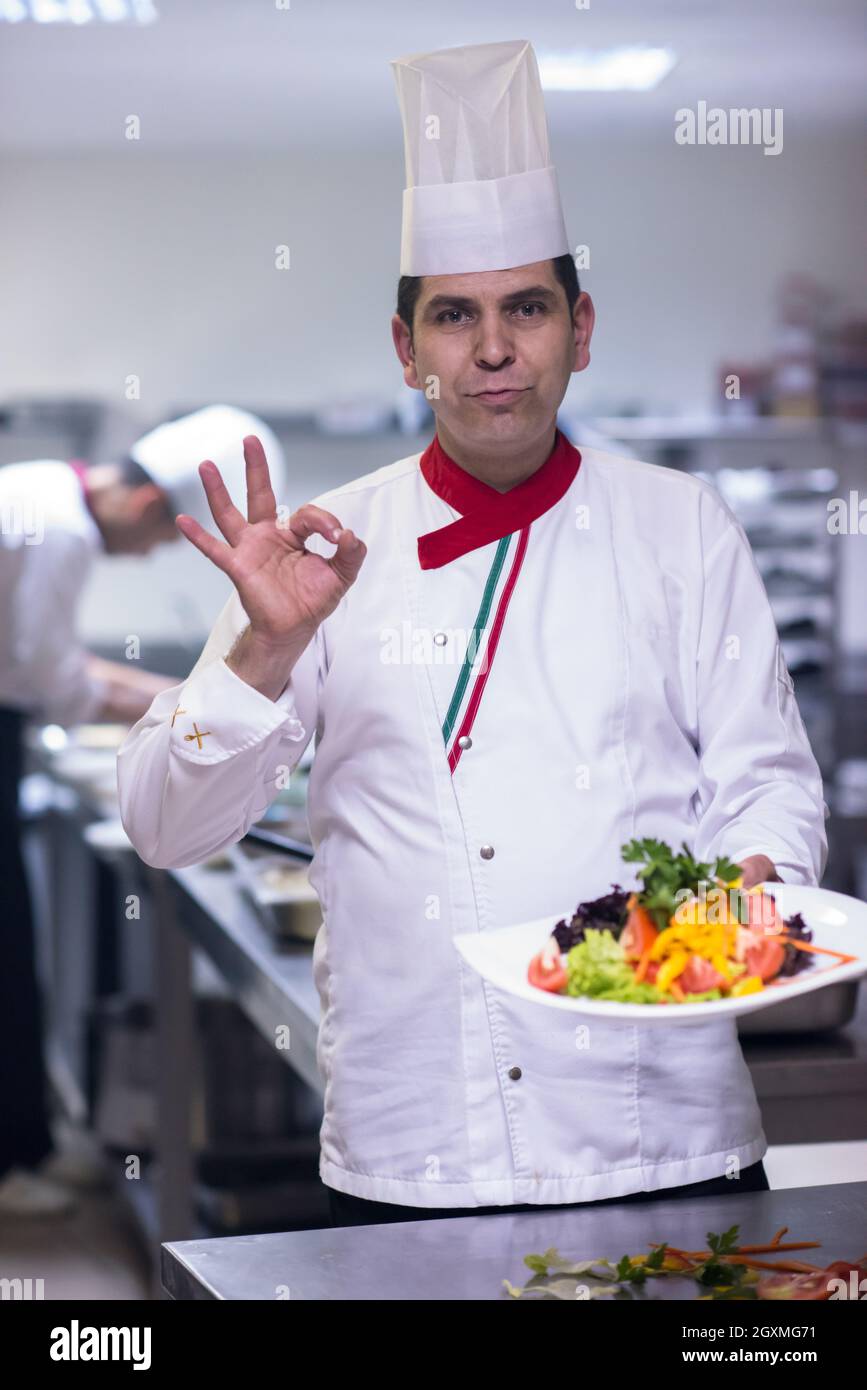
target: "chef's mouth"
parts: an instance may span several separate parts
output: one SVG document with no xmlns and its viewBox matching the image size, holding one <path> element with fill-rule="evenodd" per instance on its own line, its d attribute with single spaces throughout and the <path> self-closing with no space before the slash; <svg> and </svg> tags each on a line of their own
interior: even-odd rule
<svg viewBox="0 0 867 1390">
<path fill-rule="evenodd" d="M 487 396 L 506 395 L 523 392 L 532 388 L 528 387 L 503 386 L 495 387 L 486 388 L 479 392 L 474 393 L 470 393 L 474 398 L 478 396 Z"/>
</svg>

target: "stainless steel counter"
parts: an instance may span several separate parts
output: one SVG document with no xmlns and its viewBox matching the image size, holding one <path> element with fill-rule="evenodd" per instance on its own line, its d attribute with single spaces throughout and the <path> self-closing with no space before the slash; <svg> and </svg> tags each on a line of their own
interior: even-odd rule
<svg viewBox="0 0 867 1390">
<path fill-rule="evenodd" d="M 320 1095 L 323 1089 L 315 1054 L 320 1006 L 312 975 L 311 945 L 277 945 L 268 933 L 235 870 L 196 866 L 168 872 L 174 891 L 177 922 L 186 935 L 208 955 L 230 987 L 237 1002 L 264 1036 L 273 1044 L 279 1028 L 289 1028 L 289 1047 L 281 1050 L 281 1055 Z"/>
<path fill-rule="evenodd" d="M 494 1300 L 504 1298 L 503 1279 L 521 1287 L 531 1275 L 522 1258 L 554 1246 L 575 1260 L 638 1254 L 660 1240 L 687 1249 L 705 1248 L 708 1231 L 723 1232 L 737 1222 L 743 1243 L 766 1243 L 781 1226 L 788 1226 L 788 1239 L 821 1240 L 821 1248 L 804 1252 L 805 1260 L 826 1265 L 835 1259 L 859 1259 L 867 1248 L 867 1182 L 686 1200 L 657 1200 L 568 1210 L 493 1215 L 172 1243 L 162 1247 L 162 1284 L 174 1300 Z M 668 1299 L 689 1299 L 696 1295 L 693 1281 L 669 1278 L 650 1282 L 648 1296 Z"/>
<path fill-rule="evenodd" d="M 862 982 L 855 1014 L 847 1026 L 827 1032 L 743 1037 L 741 1043 L 762 1111 L 763 1125 L 770 1144 L 867 1140 L 867 990 Z"/>
</svg>

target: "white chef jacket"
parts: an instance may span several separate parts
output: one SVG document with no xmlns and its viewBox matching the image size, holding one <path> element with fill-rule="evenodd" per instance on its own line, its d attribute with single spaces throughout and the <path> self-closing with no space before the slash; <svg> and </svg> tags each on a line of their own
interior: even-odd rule
<svg viewBox="0 0 867 1390">
<path fill-rule="evenodd" d="M 143 859 L 156 866 L 186 866 L 239 839 L 264 811 L 315 732 L 308 812 L 315 853 L 311 874 L 324 914 L 312 958 L 322 1009 L 317 1058 L 325 1082 L 320 1171 L 324 1184 L 362 1198 L 426 1207 L 575 1202 L 691 1183 L 758 1161 L 768 1148 L 753 1085 L 730 1019 L 673 1028 L 591 1020 L 517 999 L 486 984 L 463 963 L 451 938 L 572 910 L 578 902 L 635 882 L 620 849 L 634 835 L 687 844 L 702 858 L 767 853 L 786 882 L 817 883 L 827 856 L 821 778 L 800 718 L 767 598 L 743 530 L 714 488 L 687 475 L 587 448 L 567 494 L 530 526 L 529 541 L 470 738 L 452 776 L 442 730 L 457 677 L 460 634 L 473 626 L 498 543 L 487 544 L 439 568 L 421 571 L 416 539 L 458 515 L 425 483 L 416 454 L 316 498 L 365 540 L 369 551 L 356 583 L 317 632 L 274 703 L 240 680 L 222 660 L 247 621 L 236 595 L 225 607 L 189 680 L 159 695 L 119 751 L 122 822 Z"/>
<path fill-rule="evenodd" d="M 0 467 L 0 706 L 13 707 L 68 726 L 97 714 L 105 698 L 105 684 L 88 676 L 87 651 L 76 635 L 76 610 L 94 559 L 104 549 L 100 533 L 87 507 L 79 478 L 67 462 L 56 460 L 39 460 Z"/>
</svg>

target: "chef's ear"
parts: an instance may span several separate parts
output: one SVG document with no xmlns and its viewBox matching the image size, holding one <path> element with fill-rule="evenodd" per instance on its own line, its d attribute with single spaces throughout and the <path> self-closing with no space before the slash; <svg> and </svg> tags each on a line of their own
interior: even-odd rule
<svg viewBox="0 0 867 1390">
<path fill-rule="evenodd" d="M 404 380 L 409 387 L 416 389 L 422 389 L 417 373 L 411 329 L 399 313 L 395 313 L 391 321 L 392 337 L 396 352 L 404 368 Z"/>
<path fill-rule="evenodd" d="M 165 492 L 155 483 L 147 482 L 131 490 L 128 503 L 134 522 L 147 526 L 157 526 L 164 522 L 168 514 L 168 504 Z"/>
<path fill-rule="evenodd" d="M 595 322 L 595 309 L 590 295 L 585 292 L 580 292 L 572 311 L 575 352 L 573 371 L 580 371 L 586 368 L 590 362 L 589 346 Z"/>
</svg>

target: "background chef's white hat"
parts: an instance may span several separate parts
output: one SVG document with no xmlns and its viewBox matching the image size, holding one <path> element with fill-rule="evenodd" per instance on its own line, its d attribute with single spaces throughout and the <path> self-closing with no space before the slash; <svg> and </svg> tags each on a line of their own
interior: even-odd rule
<svg viewBox="0 0 867 1390">
<path fill-rule="evenodd" d="M 246 515 L 246 482 L 243 440 L 245 435 L 254 434 L 261 440 L 268 462 L 275 495 L 279 504 L 286 477 L 285 458 L 276 436 L 266 423 L 249 412 L 227 405 L 213 405 L 160 425 L 138 440 L 129 451 L 130 455 L 167 494 L 174 512 L 190 514 L 202 524 L 213 528 L 213 522 L 198 472 L 198 465 L 205 459 L 211 459 L 218 467 L 234 502 Z"/>
<path fill-rule="evenodd" d="M 454 48 L 392 60 L 404 128 L 407 188 L 404 193 L 400 274 L 430 275 L 504 269 L 558 256 L 569 250 L 555 168 L 550 164 L 546 115 L 537 63 L 531 44 L 522 40 Z"/>
</svg>

